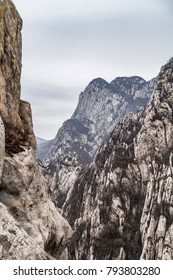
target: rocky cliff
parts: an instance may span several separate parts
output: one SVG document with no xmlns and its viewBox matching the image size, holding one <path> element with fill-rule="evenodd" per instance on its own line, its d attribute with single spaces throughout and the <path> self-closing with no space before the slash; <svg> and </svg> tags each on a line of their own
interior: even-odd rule
<svg viewBox="0 0 173 280">
<path fill-rule="evenodd" d="M 75 233 L 73 240 L 69 246 L 70 258 L 81 259 L 173 259 L 173 159 L 173 116 L 172 112 L 173 106 L 173 58 L 168 63 L 162 67 L 158 78 L 157 85 L 150 104 L 146 109 L 142 109 L 138 112 L 130 115 L 118 123 L 106 143 L 102 145 L 97 153 L 93 162 L 83 170 L 79 174 L 63 207 L 63 211 L 69 222 L 74 227 Z"/>
<path fill-rule="evenodd" d="M 49 170 L 52 178 L 51 187 L 55 194 L 58 207 L 62 208 L 68 194 L 78 175 L 80 169 L 91 162 L 97 150 L 100 146 L 109 136 L 118 121 L 131 112 L 136 112 L 141 107 L 147 105 L 149 101 L 156 82 L 156 78 L 146 82 L 143 78 L 136 76 L 130 77 L 120 77 L 116 78 L 110 83 L 100 78 L 95 79 L 89 83 L 89 84 L 80 95 L 77 107 L 71 119 L 67 120 L 59 130 L 44 161 L 45 165 L 47 166 L 51 163 Z M 39 155 L 41 156 L 42 147 L 40 144 Z"/>
<path fill-rule="evenodd" d="M 41 174 L 37 159 L 36 142 L 32 127 L 32 117 L 30 103 L 20 100 L 21 50 L 21 35 L 22 21 L 11 0 L 0 1 L 0 259 L 62 259 L 67 258 L 74 259 L 164 259 L 173 259 L 173 105 L 173 58 L 161 68 L 149 106 L 137 110 L 149 100 L 155 81 L 145 82 L 141 77 L 117 78 L 109 84 L 101 79 L 93 80 L 81 95 L 79 100 L 79 104 L 72 118 L 64 124 L 64 134 L 58 134 L 44 164 L 50 164 L 45 177 Z M 58 183 L 56 197 L 60 199 L 59 205 L 64 216 L 68 222 L 59 213 L 53 202 L 51 188 L 55 187 L 54 183 Z M 108 129 L 113 129 L 112 133 L 108 136 Z M 131 114 L 121 119 L 127 112 Z M 95 150 L 101 144 L 100 149 Z"/>
<path fill-rule="evenodd" d="M 36 142 L 32 127 L 32 117 L 30 105 L 29 103 L 20 99 L 21 53 L 22 42 L 21 35 L 22 21 L 12 1 L 8 0 L 4 1 L 0 1 L 0 259 L 41 259 L 66 258 L 65 248 L 70 239 L 72 232 L 68 222 L 60 215 L 51 199 L 51 192 L 45 179 L 41 174 L 37 163 Z"/>
<path fill-rule="evenodd" d="M 143 78 L 136 76 L 131 77 L 119 77 L 115 79 L 110 83 L 100 78 L 95 79 L 89 83 L 89 84 L 80 95 L 77 107 L 74 113 L 70 119 L 64 122 L 63 126 L 59 130 L 47 155 L 45 158 L 45 163 L 58 160 L 61 156 L 65 157 L 67 155 L 75 160 L 80 164 L 86 164 L 91 162 L 96 151 L 101 144 L 112 131 L 116 123 L 130 112 L 135 112 L 142 106 L 146 106 L 149 101 L 156 82 L 155 78 L 148 82 L 146 82 Z"/>
</svg>

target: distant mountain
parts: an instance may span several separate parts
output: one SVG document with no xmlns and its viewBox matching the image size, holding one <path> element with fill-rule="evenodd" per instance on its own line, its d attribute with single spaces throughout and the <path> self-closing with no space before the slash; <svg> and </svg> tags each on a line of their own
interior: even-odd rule
<svg viewBox="0 0 173 280">
<path fill-rule="evenodd" d="M 119 77 L 115 79 L 110 83 L 101 78 L 99 78 L 92 80 L 79 97 L 79 101 L 76 110 L 70 119 L 64 122 L 63 126 L 59 130 L 50 147 L 49 151 L 45 157 L 44 162 L 46 166 L 51 163 L 52 174 L 54 182 L 52 184 L 57 198 L 58 206 L 62 207 L 67 195 L 67 194 L 76 178 L 80 169 L 84 166 L 92 161 L 97 150 L 100 146 L 109 136 L 118 121 L 131 112 L 135 112 L 142 106 L 146 106 L 149 101 L 157 79 L 155 78 L 147 82 L 143 78 L 136 76 L 130 77 Z M 45 147 L 41 150 L 45 151 Z M 65 161 L 65 165 L 61 163 Z"/>
<path fill-rule="evenodd" d="M 53 140 L 46 140 L 39 137 L 36 137 L 37 147 L 37 154 L 38 154 L 37 156 L 39 160 L 43 161 L 44 158 L 47 154 L 50 148 L 53 143 Z"/>
<path fill-rule="evenodd" d="M 41 144 L 47 141 L 47 140 L 44 139 L 39 137 L 36 137 L 36 139 L 37 145 Z"/>
<path fill-rule="evenodd" d="M 120 119 L 128 114 L 128 113 L 137 111 L 142 106 L 146 106 L 148 103 L 155 84 L 156 78 L 153 79 L 147 82 L 142 78 L 137 76 L 131 77 L 119 77 L 115 79 L 110 83 L 100 78 L 95 79 L 89 83 L 89 84 L 80 95 L 77 107 L 74 113 L 70 119 L 64 122 L 63 126 L 59 130 L 48 153 L 45 158 L 46 163 L 55 160 L 60 156 L 69 156 L 76 159 L 79 164 L 87 164 L 91 161 L 96 151 L 100 145 L 113 129 L 115 125 Z"/>
</svg>

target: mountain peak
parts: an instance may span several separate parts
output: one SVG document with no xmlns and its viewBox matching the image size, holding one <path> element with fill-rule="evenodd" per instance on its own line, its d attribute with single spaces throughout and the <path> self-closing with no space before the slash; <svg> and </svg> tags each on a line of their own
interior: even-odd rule
<svg viewBox="0 0 173 280">
<path fill-rule="evenodd" d="M 133 84 L 141 84 L 146 82 L 145 79 L 141 78 L 143 77 L 137 76 L 131 76 L 129 77 L 123 76 L 121 77 L 116 77 L 112 82 L 111 80 L 111 84 L 115 85 L 119 85 L 122 84 L 127 87 L 131 86 Z"/>
<path fill-rule="evenodd" d="M 98 86 L 98 87 L 102 86 L 106 86 L 110 84 L 105 80 L 102 78 L 99 77 L 94 79 L 88 84 L 91 85 Z"/>
</svg>

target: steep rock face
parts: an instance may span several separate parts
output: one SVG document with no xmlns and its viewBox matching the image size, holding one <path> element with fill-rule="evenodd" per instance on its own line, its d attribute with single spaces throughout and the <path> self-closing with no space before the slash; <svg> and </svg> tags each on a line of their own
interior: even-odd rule
<svg viewBox="0 0 173 280">
<path fill-rule="evenodd" d="M 146 106 L 151 96 L 155 84 L 156 78 L 148 82 L 139 77 L 136 76 L 132 77 L 122 77 L 117 78 L 110 83 L 100 78 L 94 79 L 80 95 L 77 107 L 72 117 L 64 123 L 58 132 L 55 138 L 48 154 L 45 159 L 45 163 L 57 158 L 62 155 L 67 155 L 76 159 L 79 164 L 85 164 L 90 163 L 96 151 L 105 138 L 109 135 L 118 121 L 130 112 L 135 112 L 142 106 Z"/>
<path fill-rule="evenodd" d="M 142 242 L 143 246 L 142 251 L 141 258 L 147 259 L 151 259 L 155 258 L 160 259 L 173 259 L 173 177 L 172 169 L 173 167 L 172 155 L 173 147 L 173 67 L 173 58 L 161 69 L 157 86 L 151 105 L 146 112 L 146 116 L 144 120 L 144 125 L 136 139 L 135 154 L 139 161 L 141 166 L 141 172 L 146 184 L 146 197 L 141 219 L 141 224 L 140 228 L 142 236 Z M 146 173 L 148 173 L 149 177 L 146 181 Z"/>
<path fill-rule="evenodd" d="M 12 260 L 17 259 L 26 260 L 32 259 L 39 260 L 39 259 L 43 260 L 47 260 L 54 259 L 42 249 L 41 248 L 34 239 L 30 238 L 28 234 L 21 228 L 19 223 L 17 223 L 4 205 L 0 203 L 0 214 L 1 212 L 0 219 L 0 259 L 3 260 Z"/>
<path fill-rule="evenodd" d="M 28 102 L 20 100 L 20 85 L 21 63 L 21 33 L 22 21 L 14 5 L 10 0 L 0 1 L 0 117 L 0 200 L 1 204 L 0 211 L 2 218 L 0 225 L 1 238 L 0 239 L 1 257 L 9 259 L 16 258 L 27 258 L 32 259 L 36 258 L 59 258 L 66 246 L 72 233 L 69 225 L 59 213 L 56 209 L 51 197 L 51 193 L 46 181 L 39 169 L 36 158 L 36 141 L 33 131 L 31 107 Z M 16 238 L 13 238 L 10 233 L 13 226 L 16 233 Z M 35 246 L 36 250 L 27 255 L 27 252 Z M 10 248 L 16 248 L 16 252 L 12 252 Z M 17 241 L 20 234 L 19 242 Z"/>
<path fill-rule="evenodd" d="M 62 208 L 66 198 L 70 195 L 71 187 L 75 181 L 81 168 L 92 161 L 94 155 L 101 144 L 110 134 L 117 122 L 126 115 L 131 112 L 135 112 L 142 106 L 147 106 L 156 82 L 156 78 L 155 78 L 148 82 L 137 76 L 131 77 L 120 77 L 115 79 L 110 83 L 100 78 L 94 79 L 80 95 L 77 107 L 71 119 L 67 120 L 59 130 L 47 155 L 44 160 L 46 167 L 51 162 L 50 171 L 52 178 L 51 185 L 56 197 L 58 207 Z"/>
<path fill-rule="evenodd" d="M 4 163 L 5 151 L 5 134 L 4 125 L 2 120 L 0 116 L 0 179 L 2 175 L 3 161 Z"/>
<path fill-rule="evenodd" d="M 28 120 L 22 121 L 23 116 L 25 107 L 28 113 L 29 108 L 29 104 L 25 102 L 20 101 L 20 87 L 21 65 L 21 49 L 22 45 L 21 36 L 22 21 L 15 7 L 11 1 L 1 1 L 0 4 L 0 71 L 0 113 L 4 123 L 6 130 L 6 142 L 7 148 L 10 154 L 10 146 L 15 146 L 15 148 L 20 150 L 20 144 L 25 144 L 35 146 L 35 138 L 30 135 L 33 135 L 32 131 L 27 131 L 25 126 L 24 122 Z M 32 129 L 32 125 L 30 128 Z"/>
<path fill-rule="evenodd" d="M 63 207 L 64 214 L 74 228 L 76 233 L 69 249 L 70 253 L 70 258 L 79 259 L 173 259 L 173 178 L 172 174 L 173 166 L 172 156 L 173 144 L 173 121 L 172 117 L 173 101 L 173 58 L 166 65 L 162 67 L 159 75 L 157 85 L 150 106 L 145 110 L 140 110 L 138 113 L 130 115 L 126 118 L 118 123 L 107 142 L 101 147 L 96 155 L 94 162 L 84 169 L 86 170 L 80 173 L 68 198 Z"/>
<path fill-rule="evenodd" d="M 0 201 L 5 204 L 12 215 L 20 224 L 24 230 L 28 233 L 28 235 L 34 239 L 40 247 L 44 249 L 56 258 L 58 258 L 70 236 L 70 228 L 68 224 L 57 211 L 51 199 L 51 194 L 46 181 L 41 174 L 36 164 L 35 157 L 32 150 L 26 150 L 17 154 L 13 155 L 13 158 L 9 157 L 5 157 L 3 166 L 0 190 Z M 59 244 L 61 245 L 59 249 Z"/>
<path fill-rule="evenodd" d="M 133 138 L 135 137 L 141 128 L 144 115 L 144 110 L 130 116 L 118 123 L 109 140 L 100 149 L 97 154 L 94 162 L 87 168 L 84 173 L 80 173 L 78 178 L 74 185 L 71 195 L 64 204 L 63 209 L 64 214 L 70 223 L 74 228 L 76 232 L 74 239 L 74 247 L 69 248 L 71 258 L 80 259 L 139 259 L 141 246 L 139 230 L 140 224 L 140 217 L 144 201 L 144 192 L 141 186 L 140 172 L 139 167 L 135 165 L 134 156 Z"/>
</svg>

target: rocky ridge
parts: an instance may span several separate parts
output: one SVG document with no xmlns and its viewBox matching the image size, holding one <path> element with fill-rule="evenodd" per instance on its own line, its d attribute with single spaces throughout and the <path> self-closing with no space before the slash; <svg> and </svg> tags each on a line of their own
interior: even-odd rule
<svg viewBox="0 0 173 280">
<path fill-rule="evenodd" d="M 70 119 L 64 122 L 63 126 L 59 130 L 44 161 L 45 167 L 50 165 L 49 174 L 52 178 L 51 183 L 51 188 L 55 195 L 58 207 L 62 208 L 66 198 L 70 195 L 71 187 L 74 183 L 82 167 L 82 170 L 86 164 L 91 163 L 97 150 L 100 146 L 109 136 L 118 121 L 131 112 L 136 112 L 141 107 L 147 105 L 149 101 L 156 82 L 156 78 L 154 78 L 150 81 L 146 82 L 143 78 L 136 76 L 130 77 L 119 77 L 115 79 L 110 83 L 100 78 L 94 79 L 79 96 L 79 101 L 76 110 Z M 39 153 L 41 156 L 41 145 Z"/>
<path fill-rule="evenodd" d="M 75 236 L 69 248 L 70 258 L 77 259 L 162 259 L 173 259 L 173 176 L 172 172 L 173 168 L 172 154 L 173 148 L 173 117 L 172 113 L 173 105 L 173 58 L 168 63 L 162 67 L 158 78 L 157 85 L 150 104 L 146 109 L 142 109 L 138 112 L 130 115 L 119 122 L 116 126 L 107 142 L 101 146 L 95 157 L 94 161 L 81 172 L 74 184 L 70 194 L 63 207 L 63 211 L 68 220 L 75 230 Z"/>
<path fill-rule="evenodd" d="M 137 76 L 131 77 L 119 77 L 115 79 L 110 83 L 100 78 L 95 79 L 89 83 L 89 84 L 80 95 L 77 107 L 74 113 L 70 119 L 64 122 L 63 126 L 59 130 L 48 153 L 45 158 L 45 163 L 49 163 L 51 161 L 56 161 L 59 157 L 67 155 L 75 160 L 80 164 L 87 164 L 91 162 L 96 151 L 104 140 L 112 131 L 116 123 L 130 112 L 135 112 L 142 106 L 146 106 L 150 99 L 157 78 L 155 78 L 147 82 L 142 78 Z"/>
<path fill-rule="evenodd" d="M 41 173 L 37 161 L 36 141 L 33 131 L 31 107 L 29 103 L 20 99 L 21 53 L 22 42 L 21 37 L 22 20 L 14 5 L 11 0 L 0 1 L 0 259 L 39 259 L 66 258 L 66 247 L 72 234 L 72 231 L 68 223 L 60 214 L 52 201 L 51 193 L 46 180 Z"/>
</svg>

